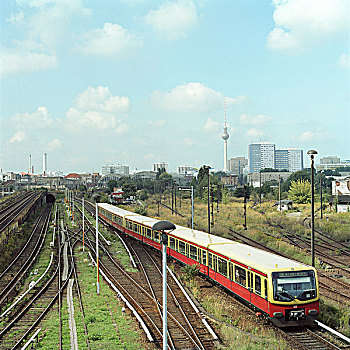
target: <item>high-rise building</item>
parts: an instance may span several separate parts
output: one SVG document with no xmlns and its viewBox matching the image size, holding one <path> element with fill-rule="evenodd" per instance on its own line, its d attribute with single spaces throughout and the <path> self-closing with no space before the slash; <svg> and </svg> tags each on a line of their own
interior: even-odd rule
<svg viewBox="0 0 350 350">
<path fill-rule="evenodd" d="M 328 157 L 324 157 L 320 159 L 320 164 L 340 164 L 341 162 L 340 158 L 335 156 L 326 156 Z"/>
<path fill-rule="evenodd" d="M 275 150 L 275 169 L 280 170 L 287 170 L 291 172 L 295 172 L 303 169 L 303 150 L 302 150 L 295 148 L 288 148 L 284 149 L 281 149 Z"/>
<path fill-rule="evenodd" d="M 191 166 L 185 165 L 183 166 L 179 166 L 177 172 L 181 175 L 188 176 L 186 175 L 191 176 L 199 171 L 198 170 L 198 169 Z"/>
<path fill-rule="evenodd" d="M 118 165 L 108 164 L 110 165 L 102 166 L 102 176 L 114 174 L 119 175 L 129 175 L 129 166 L 120 165 L 119 163 Z"/>
<path fill-rule="evenodd" d="M 237 175 L 242 175 L 243 173 L 244 167 L 248 165 L 248 159 L 244 157 L 233 157 L 235 158 L 230 158 L 228 161 L 228 170 L 233 173 Z"/>
<path fill-rule="evenodd" d="M 158 172 L 158 170 L 163 169 L 165 169 L 166 172 L 168 172 L 168 163 L 164 162 L 157 162 L 159 163 L 154 163 L 153 166 L 153 171 Z"/>
<path fill-rule="evenodd" d="M 275 145 L 270 142 L 262 142 L 258 143 L 253 143 L 249 145 L 249 172 L 252 173 L 258 172 L 265 168 L 275 168 Z"/>
</svg>

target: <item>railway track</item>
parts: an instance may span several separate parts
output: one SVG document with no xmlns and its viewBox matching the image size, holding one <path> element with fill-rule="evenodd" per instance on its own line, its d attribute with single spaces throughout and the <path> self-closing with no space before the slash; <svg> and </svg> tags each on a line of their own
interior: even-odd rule
<svg viewBox="0 0 350 350">
<path fill-rule="evenodd" d="M 45 240 L 47 230 L 49 223 L 51 211 L 51 205 L 48 205 L 43 211 L 35 223 L 31 234 L 21 250 L 4 271 L 0 275 L 0 311 L 4 308 L 5 304 L 9 302 L 17 292 L 21 285 L 24 279 L 28 274 L 30 269 L 36 261 Z"/>
<path fill-rule="evenodd" d="M 17 201 L 12 202 L 6 206 L 0 209 L 0 233 L 6 230 L 10 225 L 14 223 L 19 216 L 27 209 L 31 207 L 40 196 L 41 195 L 33 192 L 31 192 L 17 199 Z"/>
<path fill-rule="evenodd" d="M 161 273 L 156 258 L 136 242 L 128 241 L 130 246 L 138 260 L 138 264 L 142 272 L 128 274 L 124 270 L 110 255 L 106 247 L 102 248 L 104 253 L 100 256 L 100 266 L 110 278 L 129 300 L 129 301 L 140 314 L 148 326 L 154 338 L 155 345 L 161 346 L 162 340 L 162 305 L 161 307 L 162 294 Z M 206 328 L 200 317 L 195 312 L 174 282 L 170 278 L 168 292 L 169 296 L 168 309 L 168 339 L 169 349 L 214 349 L 213 337 Z M 92 251 L 95 243 L 92 239 L 88 238 L 90 247 Z"/>
<path fill-rule="evenodd" d="M 179 327 L 178 323 L 169 323 L 169 338 L 173 338 L 175 344 L 179 344 L 175 348 L 185 349 L 193 347 L 200 349 L 214 349 L 213 338 L 208 332 L 199 316 L 188 302 L 179 287 L 172 278 L 168 278 L 168 306 L 176 320 L 184 326 Z M 149 285 L 149 289 L 152 289 L 155 297 L 159 305 L 162 299 L 162 286 L 160 282 L 162 279 L 161 264 L 159 255 L 153 252 L 139 243 L 127 237 L 127 244 L 137 258 L 139 266 L 142 266 L 142 275 L 143 285 Z M 176 332 L 174 336 L 172 329 Z M 184 333 L 180 334 L 179 329 Z"/>
</svg>

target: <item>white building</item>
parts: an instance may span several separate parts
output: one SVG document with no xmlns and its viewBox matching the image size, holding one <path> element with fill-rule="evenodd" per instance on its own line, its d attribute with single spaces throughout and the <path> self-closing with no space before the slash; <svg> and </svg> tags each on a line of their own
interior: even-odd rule
<svg viewBox="0 0 350 350">
<path fill-rule="evenodd" d="M 177 171 L 180 175 L 189 176 L 194 176 L 198 171 L 198 169 L 187 165 L 183 165 L 185 166 L 179 166 Z"/>
<path fill-rule="evenodd" d="M 166 172 L 168 172 L 168 163 L 164 162 L 157 162 L 159 163 L 154 163 L 153 166 L 153 171 L 158 172 L 158 170 L 163 169 L 165 169 Z"/>
<path fill-rule="evenodd" d="M 102 166 L 102 175 L 109 175 L 113 174 L 122 175 L 129 175 L 129 166 L 122 165 L 118 164 L 119 165 L 108 164 L 110 165 Z"/>
<path fill-rule="evenodd" d="M 249 145 L 249 153 L 248 157 L 249 163 L 249 172 L 254 173 L 258 172 L 262 169 L 266 168 L 270 168 L 275 169 L 275 145 L 270 142 L 261 142 L 259 143 L 253 143 Z"/>
<path fill-rule="evenodd" d="M 290 172 L 295 172 L 303 169 L 303 150 L 302 150 L 295 148 L 288 148 L 284 149 L 281 149 L 275 150 L 275 169 L 282 170 L 287 170 Z"/>
</svg>

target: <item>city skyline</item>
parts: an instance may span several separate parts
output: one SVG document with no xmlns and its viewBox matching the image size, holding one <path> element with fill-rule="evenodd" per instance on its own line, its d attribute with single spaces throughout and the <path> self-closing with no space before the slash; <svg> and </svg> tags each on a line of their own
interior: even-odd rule
<svg viewBox="0 0 350 350">
<path fill-rule="evenodd" d="M 343 159 L 349 159 L 350 109 L 349 2 L 344 0 L 231 1 L 213 2 L 183 0 L 163 2 L 147 0 L 140 2 L 122 0 L 116 1 L 49 0 L 24 2 L 14 0 L 1 3 L 1 114 L 0 167 L 5 171 L 27 171 L 29 154 L 36 173 L 42 172 L 42 156 L 47 153 L 47 171 L 100 172 L 103 165 L 114 163 L 129 165 L 131 169 L 149 169 L 155 162 L 166 161 L 171 172 L 181 165 L 199 166 L 209 164 L 217 169 L 224 169 L 222 136 L 225 102 L 227 111 L 228 159 L 239 156 L 248 157 L 248 145 L 253 142 L 271 141 L 280 148 L 295 147 L 304 150 L 304 167 L 310 163 L 305 155 L 308 149 L 317 149 L 316 164 L 323 156 L 336 155 Z"/>
</svg>

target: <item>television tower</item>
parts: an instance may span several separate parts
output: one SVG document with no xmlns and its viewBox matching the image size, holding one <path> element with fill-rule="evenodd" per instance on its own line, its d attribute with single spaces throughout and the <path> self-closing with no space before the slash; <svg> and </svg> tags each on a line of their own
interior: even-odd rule
<svg viewBox="0 0 350 350">
<path fill-rule="evenodd" d="M 222 136 L 223 141 L 224 139 L 224 170 L 226 173 L 227 169 L 227 141 L 229 137 L 229 135 L 227 131 L 226 120 L 226 104 L 224 100 L 224 109 L 225 113 L 224 126 L 224 130 Z"/>
</svg>

